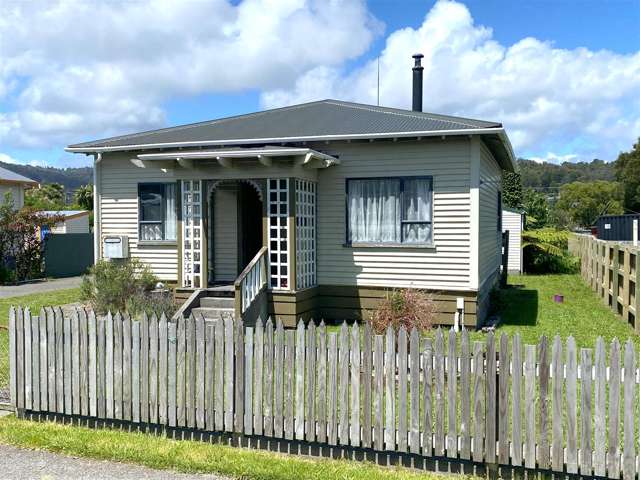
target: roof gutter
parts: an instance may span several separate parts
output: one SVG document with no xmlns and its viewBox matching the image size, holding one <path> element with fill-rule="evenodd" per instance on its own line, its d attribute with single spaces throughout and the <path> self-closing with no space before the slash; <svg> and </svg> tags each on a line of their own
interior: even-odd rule
<svg viewBox="0 0 640 480">
<path fill-rule="evenodd" d="M 93 200 L 94 222 L 94 263 L 99 262 L 100 252 L 101 224 L 100 200 L 99 199 L 100 191 L 98 183 L 98 172 L 99 164 L 102 159 L 102 153 L 94 153 L 93 183 Z"/>
<path fill-rule="evenodd" d="M 340 134 L 307 136 L 289 137 L 257 138 L 178 142 L 174 142 L 131 145 L 83 147 L 66 147 L 65 151 L 73 153 L 96 153 L 167 148 L 196 147 L 203 146 L 249 144 L 272 143 L 279 143 L 311 141 L 352 140 L 365 139 L 423 137 L 430 137 L 460 135 L 502 134 L 506 135 L 503 127 L 491 127 L 489 128 L 444 130 L 436 131 L 411 131 L 359 134 Z"/>
</svg>

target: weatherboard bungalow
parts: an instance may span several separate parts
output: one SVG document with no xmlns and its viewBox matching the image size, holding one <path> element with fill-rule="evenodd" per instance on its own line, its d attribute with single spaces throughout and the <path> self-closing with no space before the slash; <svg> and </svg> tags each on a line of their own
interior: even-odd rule
<svg viewBox="0 0 640 480">
<path fill-rule="evenodd" d="M 421 112 L 421 98 L 414 97 L 414 111 L 329 100 L 325 100 L 204 122 L 72 145 L 66 150 L 95 156 L 95 258 L 131 256 L 149 264 L 160 279 L 176 285 L 177 295 L 188 299 L 183 310 L 196 309 L 207 317 L 228 310 L 247 319 L 269 314 L 292 326 L 297 318 L 362 319 L 394 288 L 418 288 L 432 291 L 439 305 L 438 322 L 452 324 L 457 306 L 464 306 L 464 323 L 475 326 L 486 316 L 490 291 L 499 277 L 501 258 L 501 172 L 514 169 L 514 155 L 502 124 Z"/>
</svg>

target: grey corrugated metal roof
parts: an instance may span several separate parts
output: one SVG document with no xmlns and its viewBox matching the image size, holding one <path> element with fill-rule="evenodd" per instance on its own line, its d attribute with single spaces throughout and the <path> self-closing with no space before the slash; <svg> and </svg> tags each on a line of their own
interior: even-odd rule
<svg viewBox="0 0 640 480">
<path fill-rule="evenodd" d="M 84 148 L 117 147 L 180 143 L 190 143 L 220 141 L 238 142 L 242 140 L 279 139 L 303 138 L 308 139 L 337 136 L 359 135 L 361 136 L 394 133 L 462 131 L 503 127 L 499 123 L 421 112 L 360 104 L 334 100 L 324 100 L 298 105 L 192 124 L 121 136 L 71 145 L 67 148 L 80 150 Z"/>
<path fill-rule="evenodd" d="M 0 181 L 4 181 L 16 183 L 24 183 L 37 184 L 38 182 L 29 178 L 9 170 L 2 167 L 0 167 Z"/>
</svg>

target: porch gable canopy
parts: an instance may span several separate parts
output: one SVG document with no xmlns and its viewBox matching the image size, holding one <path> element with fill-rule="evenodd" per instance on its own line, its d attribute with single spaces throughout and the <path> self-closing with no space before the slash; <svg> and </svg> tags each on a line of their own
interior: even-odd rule
<svg viewBox="0 0 640 480">
<path fill-rule="evenodd" d="M 190 151 L 165 152 L 161 153 L 138 154 L 136 158 L 131 159 L 132 164 L 140 168 L 149 168 L 172 169 L 178 167 L 188 169 L 195 168 L 197 160 L 216 160 L 220 166 L 227 168 L 234 168 L 236 160 L 245 159 L 257 159 L 259 163 L 267 167 L 271 166 L 273 162 L 293 157 L 295 163 L 304 167 L 317 169 L 326 168 L 340 163 L 339 158 L 308 148 L 271 146 L 267 146 L 259 148 L 242 148 Z"/>
</svg>

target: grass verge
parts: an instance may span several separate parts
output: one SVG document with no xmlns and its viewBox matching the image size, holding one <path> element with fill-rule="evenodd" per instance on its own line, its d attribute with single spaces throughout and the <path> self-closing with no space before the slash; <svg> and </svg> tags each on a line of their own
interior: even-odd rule
<svg viewBox="0 0 640 480">
<path fill-rule="evenodd" d="M 0 326 L 8 326 L 9 311 L 11 306 L 29 307 L 33 315 L 39 315 L 40 307 L 51 306 L 57 306 L 72 303 L 77 303 L 80 299 L 80 288 L 74 288 L 49 292 L 45 292 L 21 296 L 5 298 L 0 299 Z"/>
<path fill-rule="evenodd" d="M 195 441 L 175 440 L 143 433 L 65 425 L 48 422 L 33 422 L 8 416 L 0 419 L 0 442 L 22 448 L 40 449 L 67 455 L 136 464 L 156 469 L 167 469 L 191 473 L 211 473 L 250 480 L 292 480 L 337 478 L 346 480 L 419 479 L 461 480 L 468 477 L 460 475 L 443 475 L 396 467 L 381 467 L 368 462 L 340 460 L 319 459 L 225 446 Z"/>
</svg>

